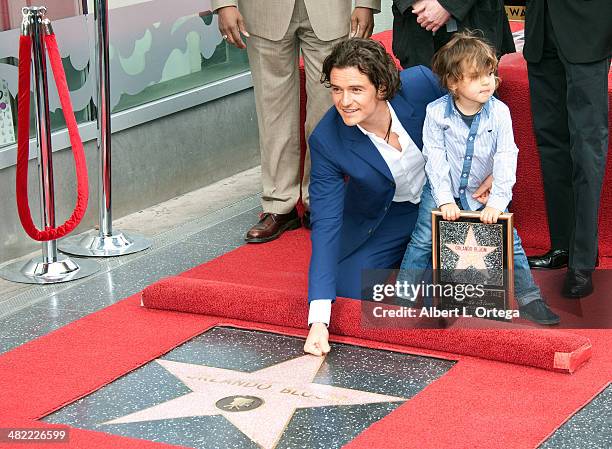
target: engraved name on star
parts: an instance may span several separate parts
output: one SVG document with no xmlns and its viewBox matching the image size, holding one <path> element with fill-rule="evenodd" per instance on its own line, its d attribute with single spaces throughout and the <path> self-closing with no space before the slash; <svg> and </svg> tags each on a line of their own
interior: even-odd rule
<svg viewBox="0 0 612 449">
<path fill-rule="evenodd" d="M 312 383 L 324 359 L 320 357 L 306 355 L 249 373 L 200 365 L 157 359 L 158 363 L 187 386 L 192 392 L 161 404 L 103 423 L 107 425 L 190 417 L 220 415 L 224 417 L 249 438 L 264 449 L 274 449 L 296 410 L 302 408 L 406 401 L 405 398 L 384 395 L 316 383 Z"/>
<path fill-rule="evenodd" d="M 456 266 L 456 269 L 468 269 L 470 266 L 476 269 L 487 270 L 487 267 L 485 261 L 485 256 L 491 253 L 498 248 L 494 246 L 487 246 L 479 245 L 475 237 L 473 226 L 469 225 L 467 235 L 463 244 L 451 243 L 453 244 L 446 243 L 445 246 L 458 255 L 459 259 Z"/>
</svg>

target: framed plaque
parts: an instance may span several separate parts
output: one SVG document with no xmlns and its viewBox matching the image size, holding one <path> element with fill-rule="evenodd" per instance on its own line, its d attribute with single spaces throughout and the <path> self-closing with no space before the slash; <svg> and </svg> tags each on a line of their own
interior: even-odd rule
<svg viewBox="0 0 612 449">
<path fill-rule="evenodd" d="M 502 213 L 496 224 L 485 224 L 480 221 L 480 212 L 462 211 L 458 220 L 454 221 L 443 220 L 440 210 L 433 210 L 432 214 L 433 278 L 434 284 L 439 286 L 439 291 L 452 290 L 454 295 L 437 294 L 438 306 L 443 309 L 462 309 L 465 315 L 504 321 L 511 319 L 503 312 L 517 309 L 514 299 L 513 236 L 513 213 Z"/>
</svg>

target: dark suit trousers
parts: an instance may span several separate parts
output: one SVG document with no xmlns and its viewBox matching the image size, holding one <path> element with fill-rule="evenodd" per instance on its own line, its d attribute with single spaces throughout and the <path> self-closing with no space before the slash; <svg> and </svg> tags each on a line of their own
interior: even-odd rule
<svg viewBox="0 0 612 449">
<path fill-rule="evenodd" d="M 337 296 L 361 299 L 371 297 L 373 284 L 385 283 L 388 279 L 388 269 L 398 269 L 415 226 L 418 215 L 419 205 L 408 202 L 393 202 L 390 207 L 385 217 L 368 240 L 339 262 L 336 288 Z"/>
<path fill-rule="evenodd" d="M 581 64 L 569 63 L 558 48 L 554 32 L 547 10 L 545 22 L 544 49 L 542 59 L 536 63 L 528 63 L 528 71 L 534 131 L 540 155 L 552 249 L 569 249 L 570 257 L 569 268 L 590 270 L 595 267 L 598 250 L 598 214 L 603 177 L 605 171 L 608 143 L 608 73 L 610 66 L 610 58 L 592 63 Z"/>
<path fill-rule="evenodd" d="M 411 67 L 419 65 L 423 65 L 427 67 L 431 67 L 431 60 L 435 52 L 449 41 L 453 33 L 448 33 L 444 26 L 434 34 L 421 27 L 416 21 L 416 17 L 410 7 L 402 14 L 394 4 L 392 10 L 394 18 L 393 21 L 393 52 L 400 61 L 401 66 L 405 69 Z"/>
</svg>

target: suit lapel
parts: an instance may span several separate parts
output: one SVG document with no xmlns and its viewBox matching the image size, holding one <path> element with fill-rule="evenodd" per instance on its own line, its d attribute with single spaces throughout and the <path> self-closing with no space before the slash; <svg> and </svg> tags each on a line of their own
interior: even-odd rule
<svg viewBox="0 0 612 449">
<path fill-rule="evenodd" d="M 347 149 L 352 152 L 365 161 L 391 181 L 395 181 L 387 164 L 378 150 L 372 142 L 369 137 L 362 133 L 357 126 L 346 126 L 340 117 L 340 126 L 344 144 Z"/>
<path fill-rule="evenodd" d="M 421 151 L 423 146 L 422 139 L 422 120 L 414 116 L 414 108 L 398 94 L 392 99 L 390 101 L 391 105 L 402 125 L 412 140 Z"/>
</svg>

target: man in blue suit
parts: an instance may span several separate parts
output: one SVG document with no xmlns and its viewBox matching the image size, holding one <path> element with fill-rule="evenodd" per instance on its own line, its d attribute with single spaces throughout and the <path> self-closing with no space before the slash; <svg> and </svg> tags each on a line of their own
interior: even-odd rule
<svg viewBox="0 0 612 449">
<path fill-rule="evenodd" d="M 309 273 L 310 331 L 304 347 L 305 352 L 318 355 L 329 352 L 327 325 L 330 319 L 331 305 L 336 296 L 361 298 L 361 270 L 398 268 L 416 221 L 421 193 L 426 180 L 422 152 L 422 130 L 427 104 L 444 94 L 432 72 L 423 66 L 412 67 L 399 73 L 393 61 L 379 42 L 356 38 L 338 43 L 323 64 L 322 82 L 330 88 L 334 105 L 317 125 L 309 140 L 312 166 L 310 189 L 312 238 L 312 254 Z"/>
</svg>

